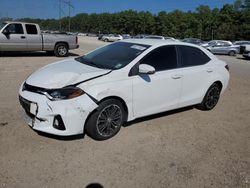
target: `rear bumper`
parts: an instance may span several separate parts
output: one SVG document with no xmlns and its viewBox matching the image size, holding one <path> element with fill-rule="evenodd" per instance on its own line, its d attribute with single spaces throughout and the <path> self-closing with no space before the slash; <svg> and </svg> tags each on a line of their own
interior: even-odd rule
<svg viewBox="0 0 250 188">
<path fill-rule="evenodd" d="M 78 49 L 79 48 L 79 44 L 74 44 L 76 45 L 72 45 L 68 48 L 71 50 L 72 49 Z"/>
</svg>

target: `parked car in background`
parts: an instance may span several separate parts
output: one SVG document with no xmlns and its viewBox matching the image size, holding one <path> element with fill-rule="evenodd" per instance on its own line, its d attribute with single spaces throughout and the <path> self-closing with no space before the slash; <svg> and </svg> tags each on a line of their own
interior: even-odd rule
<svg viewBox="0 0 250 188">
<path fill-rule="evenodd" d="M 245 59 L 250 59 L 250 51 L 249 50 L 245 50 L 243 53 L 243 57 L 247 58 Z"/>
<path fill-rule="evenodd" d="M 230 41 L 222 41 L 212 44 L 208 47 L 207 46 L 207 50 L 211 51 L 214 54 L 222 54 L 227 55 L 234 56 L 239 53 L 239 46 L 237 46 L 233 45 Z"/>
<path fill-rule="evenodd" d="M 99 34 L 98 36 L 98 40 L 102 40 L 102 37 L 106 34 Z"/>
<path fill-rule="evenodd" d="M 201 46 L 205 48 L 216 45 L 225 44 L 232 45 L 234 44 L 230 41 L 222 40 L 212 40 L 208 42 L 204 42 Z"/>
<path fill-rule="evenodd" d="M 142 117 L 191 105 L 195 105 L 202 110 L 212 110 L 217 104 L 221 95 L 227 87 L 229 79 L 228 65 L 203 48 L 196 45 L 186 43 L 161 40 L 128 39 L 107 45 L 85 55 L 80 57 L 67 59 L 53 64 L 48 65 L 29 76 L 22 84 L 19 91 L 19 99 L 24 111 L 24 119 L 31 128 L 39 131 L 61 136 L 81 134 L 85 132 L 94 139 L 99 140 L 104 140 L 112 137 L 117 134 L 124 123 Z"/>
<path fill-rule="evenodd" d="M 239 45 L 237 46 L 246 45 L 250 45 L 250 41 L 236 41 L 232 43 L 235 45 Z"/>
<path fill-rule="evenodd" d="M 181 41 L 184 42 L 198 45 L 201 45 L 205 42 L 200 39 L 194 38 L 186 38 Z"/>
<path fill-rule="evenodd" d="M 235 46 L 239 46 L 240 50 L 240 52 L 238 53 L 242 54 L 243 54 L 243 53 L 245 50 L 245 45 L 250 45 L 250 41 L 236 41 L 233 43 Z"/>
<path fill-rule="evenodd" d="M 129 35 L 131 34 L 122 34 L 122 38 L 124 39 L 128 39 L 133 38 Z"/>
<path fill-rule="evenodd" d="M 141 39 L 147 37 L 145 36 L 149 36 L 145 34 L 139 34 L 135 36 L 132 37 L 135 39 Z"/>
<path fill-rule="evenodd" d="M 78 33 L 78 36 L 87 36 L 87 34 L 85 33 Z"/>
<path fill-rule="evenodd" d="M 245 45 L 240 47 L 242 48 L 243 46 L 244 51 L 243 52 L 243 57 L 247 58 L 245 59 L 250 59 L 250 45 Z"/>
<path fill-rule="evenodd" d="M 172 37 L 164 37 L 166 41 L 167 40 L 174 41 L 178 41 L 178 40 Z"/>
<path fill-rule="evenodd" d="M 102 36 L 102 39 L 101 40 L 105 42 L 113 42 L 118 41 L 123 39 L 124 38 L 120 35 L 116 34 L 108 34 L 110 35 L 106 35 Z"/>
<path fill-rule="evenodd" d="M 68 55 L 68 50 L 75 49 L 79 47 L 78 43 L 78 39 L 76 35 L 49 34 L 45 33 L 41 33 L 40 28 L 38 24 L 31 23 L 17 22 L 5 22 L 0 25 L 0 51 L 45 51 L 54 54 L 59 57 L 64 57 Z"/>
<path fill-rule="evenodd" d="M 162 36 L 154 35 L 148 35 L 143 38 L 148 39 L 155 39 L 164 40 L 166 39 Z"/>
</svg>

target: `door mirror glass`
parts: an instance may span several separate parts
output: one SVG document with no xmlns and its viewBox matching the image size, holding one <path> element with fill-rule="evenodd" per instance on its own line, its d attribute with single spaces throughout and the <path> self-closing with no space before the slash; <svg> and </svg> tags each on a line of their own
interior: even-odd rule
<svg viewBox="0 0 250 188">
<path fill-rule="evenodd" d="M 155 68 L 153 66 L 146 64 L 140 64 L 139 67 L 139 73 L 142 74 L 154 74 L 155 72 Z"/>
</svg>

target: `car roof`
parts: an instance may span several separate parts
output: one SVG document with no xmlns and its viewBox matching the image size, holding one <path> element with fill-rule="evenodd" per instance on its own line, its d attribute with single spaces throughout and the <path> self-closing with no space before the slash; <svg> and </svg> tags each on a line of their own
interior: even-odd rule
<svg viewBox="0 0 250 188">
<path fill-rule="evenodd" d="M 195 47 L 199 47 L 199 46 L 189 43 L 182 42 L 176 41 L 167 40 L 151 39 L 126 39 L 121 41 L 122 42 L 126 42 L 139 44 L 146 45 L 154 46 L 169 45 L 182 45 Z"/>
<path fill-rule="evenodd" d="M 18 21 L 4 21 L 4 23 L 10 24 L 8 23 L 21 24 L 31 24 L 38 25 L 35 23 L 24 22 Z"/>
</svg>

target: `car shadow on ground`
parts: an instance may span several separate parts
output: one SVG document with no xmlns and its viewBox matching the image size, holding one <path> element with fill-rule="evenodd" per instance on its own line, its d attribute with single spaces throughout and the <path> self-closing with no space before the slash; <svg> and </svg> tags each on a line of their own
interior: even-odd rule
<svg viewBox="0 0 250 188">
<path fill-rule="evenodd" d="M 164 112 L 152 115 L 147 116 L 133 120 L 133 121 L 125 123 L 126 124 L 122 126 L 124 127 L 128 127 L 138 123 L 151 120 L 163 117 L 168 116 L 182 112 L 188 111 L 193 109 L 196 107 L 192 106 L 188 106 L 190 107 L 186 107 L 174 110 Z"/>
<path fill-rule="evenodd" d="M 186 107 L 178 109 L 165 112 L 152 115 L 136 119 L 130 122 L 125 123 L 123 126 L 124 127 L 128 127 L 134 125 L 138 123 L 163 117 L 168 116 L 182 112 L 183 112 L 191 110 L 195 108 L 194 106 L 188 106 L 190 107 Z M 85 134 L 76 135 L 72 136 L 61 136 L 53 135 L 46 133 L 38 131 L 36 131 L 38 135 L 53 139 L 57 140 L 66 141 L 71 141 L 83 139 L 85 136 Z"/>
<path fill-rule="evenodd" d="M 92 183 L 90 184 L 89 184 L 85 187 L 88 188 L 104 188 L 101 184 L 97 183 Z"/>
<path fill-rule="evenodd" d="M 47 57 L 52 56 L 50 57 L 55 57 L 55 55 L 50 53 L 44 52 L 40 52 L 40 51 L 38 52 L 0 52 L 0 57 L 43 57 L 41 56 Z M 79 54 L 77 54 L 69 52 L 68 56 L 79 56 Z"/>
<path fill-rule="evenodd" d="M 85 134 L 82 134 L 70 136 L 59 136 L 46 133 L 38 131 L 36 131 L 37 134 L 41 136 L 57 140 L 66 141 L 71 141 L 83 139 L 85 136 Z"/>
<path fill-rule="evenodd" d="M 244 57 L 237 57 L 237 59 L 242 60 L 249 60 L 250 58 L 249 59 Z"/>
</svg>

